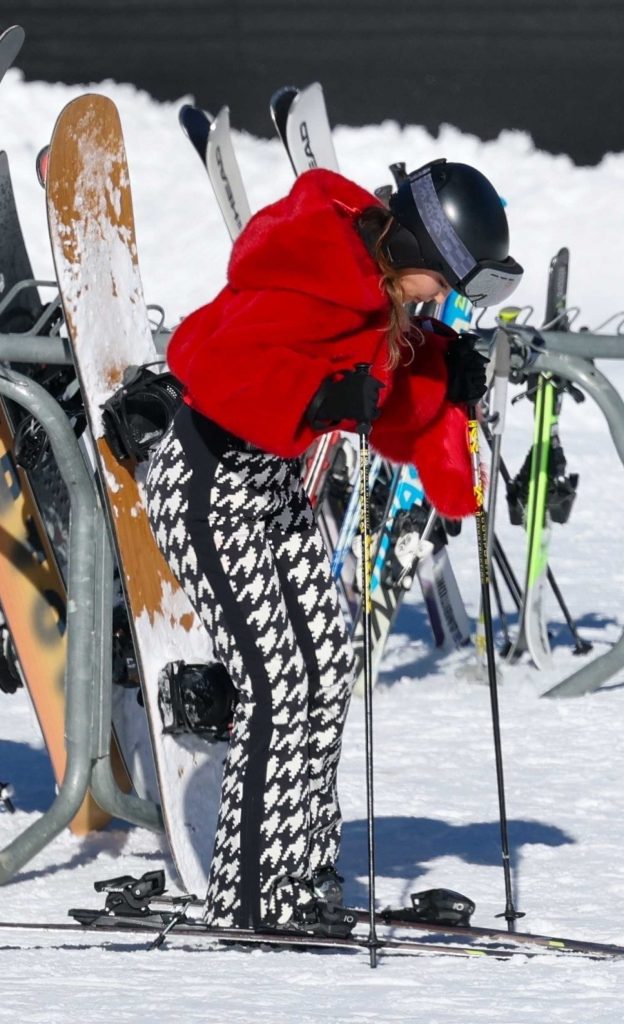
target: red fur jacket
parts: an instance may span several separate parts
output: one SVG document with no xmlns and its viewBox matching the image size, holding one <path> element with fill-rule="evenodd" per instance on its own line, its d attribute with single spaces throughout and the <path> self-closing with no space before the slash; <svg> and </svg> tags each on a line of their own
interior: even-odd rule
<svg viewBox="0 0 624 1024">
<path fill-rule="evenodd" d="M 212 302 L 188 316 L 175 331 L 167 352 L 170 368 L 186 388 L 186 402 L 227 430 L 264 450 L 287 458 L 301 455 L 318 434 L 306 421 L 305 410 L 324 379 L 340 370 L 353 369 L 358 362 L 371 363 L 371 373 L 386 384 L 380 394 L 381 414 L 372 427 L 371 444 L 383 455 L 396 462 L 415 463 L 431 503 L 446 516 L 461 517 L 475 511 L 464 408 L 446 401 L 445 352 L 457 335 L 436 320 L 419 321 L 413 359 L 389 371 L 386 335 L 390 303 L 380 287 L 380 271 L 354 228 L 353 219 L 364 208 L 378 203 L 368 192 L 334 172 L 315 168 L 299 177 L 289 195 L 255 214 L 234 245 L 228 270 L 228 284 Z M 354 423 L 343 422 L 342 429 L 354 429 Z"/>
</svg>

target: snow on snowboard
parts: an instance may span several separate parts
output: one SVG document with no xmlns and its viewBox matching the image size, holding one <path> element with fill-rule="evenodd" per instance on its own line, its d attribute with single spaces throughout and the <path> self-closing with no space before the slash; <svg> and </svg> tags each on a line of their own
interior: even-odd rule
<svg viewBox="0 0 624 1024">
<path fill-rule="evenodd" d="M 138 265 L 130 185 L 121 125 L 115 105 L 105 97 L 91 94 L 79 97 L 67 105 L 57 120 L 50 147 L 47 180 L 48 222 L 54 261 L 73 353 L 95 449 L 128 609 L 162 800 L 163 816 L 176 868 L 183 886 L 190 892 L 203 893 L 213 847 L 225 745 L 197 735 L 165 729 L 159 708 L 168 679 L 182 665 L 203 665 L 211 660 L 210 642 L 189 601 L 173 577 L 153 538 L 144 504 L 142 483 L 143 467 L 130 460 L 118 461 L 104 436 L 101 406 L 120 388 L 125 368 L 158 361 L 144 299 Z"/>
</svg>

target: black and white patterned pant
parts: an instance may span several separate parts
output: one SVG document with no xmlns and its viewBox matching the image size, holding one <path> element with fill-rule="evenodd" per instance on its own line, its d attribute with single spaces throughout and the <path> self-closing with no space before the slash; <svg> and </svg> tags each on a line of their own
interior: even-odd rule
<svg viewBox="0 0 624 1024">
<path fill-rule="evenodd" d="M 286 460 L 251 448 L 184 405 L 152 460 L 147 479 L 149 517 L 158 543 L 213 640 L 215 656 L 227 669 L 240 695 L 224 771 L 219 817 L 207 897 L 207 920 L 212 924 L 248 926 L 284 923 L 311 903 L 309 883 L 313 873 L 337 859 L 341 822 L 335 783 L 343 728 L 353 680 L 352 650 L 323 544 L 300 479 L 300 460 Z"/>
</svg>

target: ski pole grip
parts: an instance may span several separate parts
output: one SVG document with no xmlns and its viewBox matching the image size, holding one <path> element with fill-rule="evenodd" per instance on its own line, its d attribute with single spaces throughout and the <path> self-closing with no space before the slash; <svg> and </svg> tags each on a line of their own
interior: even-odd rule
<svg viewBox="0 0 624 1024">
<path fill-rule="evenodd" d="M 355 364 L 355 372 L 360 375 L 369 375 L 372 364 L 363 362 Z M 369 435 L 371 428 L 371 424 L 365 421 L 358 424 L 357 430 L 360 435 L 362 434 Z"/>
</svg>

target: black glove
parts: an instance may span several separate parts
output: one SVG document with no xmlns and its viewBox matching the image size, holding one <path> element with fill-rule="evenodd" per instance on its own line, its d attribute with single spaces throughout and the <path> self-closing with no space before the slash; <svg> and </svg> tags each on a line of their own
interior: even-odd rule
<svg viewBox="0 0 624 1024">
<path fill-rule="evenodd" d="M 377 407 L 379 391 L 385 385 L 376 378 L 360 370 L 342 371 L 342 377 L 329 377 L 325 379 L 306 410 L 306 417 L 311 426 L 318 430 L 338 424 L 341 420 L 353 420 L 357 423 L 369 424 L 378 416 L 380 411 Z"/>
<path fill-rule="evenodd" d="M 473 403 L 478 401 L 486 391 L 486 375 L 485 368 L 489 359 L 475 350 L 476 335 L 464 334 L 459 337 L 457 341 L 451 343 L 446 354 L 446 361 L 448 378 L 447 385 L 447 398 L 454 403 Z"/>
</svg>

